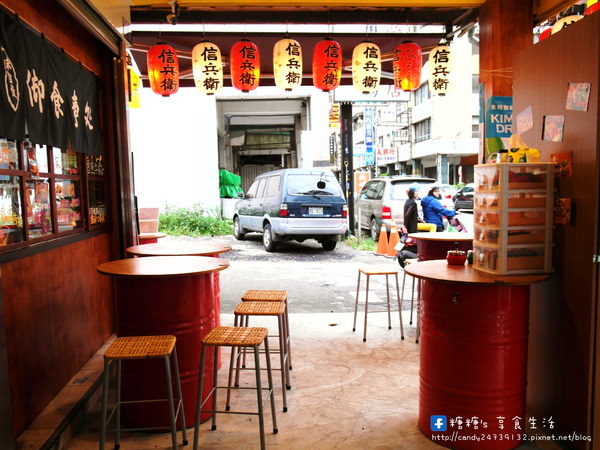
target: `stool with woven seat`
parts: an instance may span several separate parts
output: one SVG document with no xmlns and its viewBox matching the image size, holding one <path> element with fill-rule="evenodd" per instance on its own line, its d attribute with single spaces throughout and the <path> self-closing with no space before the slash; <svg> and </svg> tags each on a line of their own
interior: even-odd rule
<svg viewBox="0 0 600 450">
<path fill-rule="evenodd" d="M 119 337 L 112 342 L 104 354 L 104 364 L 100 440 L 100 450 L 104 449 L 105 445 L 107 427 L 114 413 L 115 415 L 116 428 L 115 449 L 120 447 L 120 418 L 121 406 L 126 404 L 156 402 L 168 402 L 170 422 L 170 427 L 163 427 L 129 428 L 128 431 L 139 431 L 163 429 L 170 429 L 173 448 L 177 449 L 177 417 L 180 416 L 180 423 L 182 434 L 183 446 L 187 445 L 186 427 L 177 357 L 175 346 L 176 336 L 164 335 L 162 336 L 149 336 Z M 167 399 L 155 399 L 121 400 L 121 371 L 122 361 L 129 360 L 154 359 L 164 359 Z M 109 415 L 108 410 L 109 373 L 113 363 L 116 364 L 116 398 L 115 405 Z M 177 396 L 177 407 L 175 407 L 172 384 L 175 384 Z M 173 367 L 174 377 L 171 376 L 171 364 Z"/>
<path fill-rule="evenodd" d="M 289 316 L 288 318 L 289 308 L 287 299 L 288 295 L 286 290 L 264 290 L 252 289 L 247 291 L 241 296 L 241 301 L 267 301 L 282 302 L 286 304 L 285 316 L 284 317 L 286 324 L 286 328 L 288 331 L 288 335 L 286 341 L 289 370 L 292 370 L 291 336 L 289 324 Z"/>
<path fill-rule="evenodd" d="M 261 327 L 235 327 L 219 326 L 212 330 L 202 339 L 200 361 L 200 374 L 204 374 L 205 356 L 207 347 L 214 347 L 214 363 L 213 368 L 214 386 L 206 398 L 202 400 L 203 377 L 200 376 L 197 396 L 193 450 L 198 449 L 200 417 L 202 412 L 212 413 L 212 431 L 216 430 L 216 414 L 240 414 L 257 415 L 259 419 L 259 425 L 261 449 L 265 449 L 265 441 L 261 375 L 259 346 L 264 343 L 266 358 L 266 366 L 268 385 L 266 389 L 269 393 L 274 434 L 278 433 L 275 410 L 273 385 L 268 342 L 268 329 Z M 230 381 L 227 386 L 219 386 L 217 382 L 218 362 L 218 349 L 223 346 L 231 348 L 232 354 L 237 350 L 243 348 L 252 348 L 254 355 L 254 359 L 256 382 L 256 387 L 238 388 L 236 389 L 255 389 L 257 394 L 257 411 L 245 411 L 217 410 L 217 395 L 218 389 L 231 389 Z M 204 405 L 212 395 L 212 409 L 208 410 L 202 409 Z"/>
<path fill-rule="evenodd" d="M 358 276 L 354 314 L 353 333 L 356 329 L 356 324 L 361 278 L 361 274 L 366 275 L 366 286 L 365 311 L 364 325 L 363 342 L 366 342 L 367 330 L 367 318 L 369 310 L 369 284 L 371 276 L 380 275 L 385 275 L 386 279 L 387 306 L 388 320 L 388 329 L 391 329 L 391 315 L 390 300 L 389 277 L 391 275 L 395 276 L 396 284 L 397 298 L 400 322 L 401 335 L 401 339 L 404 339 L 404 335 L 402 318 L 401 297 L 399 292 L 398 269 L 390 267 L 381 266 L 379 267 L 372 267 L 360 268 L 358 272 Z"/>
<path fill-rule="evenodd" d="M 287 412 L 287 405 L 286 390 L 291 389 L 289 370 L 287 347 L 286 343 L 288 340 L 289 332 L 287 328 L 287 321 L 285 320 L 286 304 L 282 302 L 268 301 L 241 301 L 234 310 L 234 326 L 248 326 L 250 316 L 259 316 L 276 317 L 278 320 L 278 328 L 279 348 L 271 350 L 274 354 L 276 351 L 279 355 L 280 363 L 279 368 L 273 369 L 281 371 L 281 376 L 283 407 L 283 412 Z M 239 386 L 239 378 L 241 367 L 241 360 L 245 355 L 242 353 L 234 355 L 232 351 L 229 375 L 231 384 L 232 373 L 235 369 L 235 387 Z M 229 405 L 229 394 L 228 399 L 227 405 Z"/>
</svg>

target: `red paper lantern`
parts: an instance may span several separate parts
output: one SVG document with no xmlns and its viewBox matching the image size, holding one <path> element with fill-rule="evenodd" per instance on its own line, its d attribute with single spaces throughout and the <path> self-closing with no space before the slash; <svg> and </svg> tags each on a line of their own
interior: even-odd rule
<svg viewBox="0 0 600 450">
<path fill-rule="evenodd" d="M 420 87 L 422 60 L 422 53 L 419 45 L 410 41 L 405 41 L 396 47 L 394 51 L 393 68 L 395 87 L 407 91 L 412 91 Z"/>
<path fill-rule="evenodd" d="M 260 74 L 260 53 L 258 47 L 247 39 L 244 39 L 233 44 L 230 54 L 230 62 L 232 83 L 235 88 L 244 92 L 248 92 L 255 89 L 259 86 Z"/>
<path fill-rule="evenodd" d="M 150 48 L 147 55 L 148 74 L 152 91 L 165 97 L 167 97 L 177 92 L 179 87 L 179 69 L 178 58 L 175 50 L 170 46 L 160 41 L 158 44 Z"/>
<path fill-rule="evenodd" d="M 552 27 L 549 27 L 545 29 L 540 33 L 538 42 L 539 42 L 547 38 L 551 35 L 552 29 Z"/>
<path fill-rule="evenodd" d="M 584 13 L 584 15 L 589 15 L 599 10 L 600 10 L 600 1 L 596 1 L 588 0 L 586 9 Z"/>
<path fill-rule="evenodd" d="M 327 38 L 317 43 L 314 48 L 313 53 L 313 83 L 315 87 L 326 92 L 336 89 L 340 85 L 342 66 L 342 50 L 339 43 L 329 38 Z"/>
</svg>

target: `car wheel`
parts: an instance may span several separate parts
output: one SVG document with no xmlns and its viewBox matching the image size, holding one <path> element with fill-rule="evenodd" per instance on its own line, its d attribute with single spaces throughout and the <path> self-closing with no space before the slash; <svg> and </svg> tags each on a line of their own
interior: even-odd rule
<svg viewBox="0 0 600 450">
<path fill-rule="evenodd" d="M 380 229 L 380 225 L 379 227 L 375 218 L 372 218 L 371 221 L 370 226 L 371 238 L 375 241 L 377 242 L 379 237 Z"/>
<path fill-rule="evenodd" d="M 328 251 L 332 251 L 336 248 L 337 242 L 337 240 L 332 240 L 334 239 L 330 240 L 325 240 L 321 242 L 321 244 L 324 250 Z"/>
<path fill-rule="evenodd" d="M 233 224 L 234 236 L 237 240 L 244 240 L 246 234 L 240 223 L 239 217 L 235 217 L 234 220 Z"/>
<path fill-rule="evenodd" d="M 267 252 L 271 252 L 275 251 L 277 247 L 277 243 L 273 241 L 273 234 L 272 229 L 270 224 L 266 224 L 264 227 L 263 232 L 263 245 L 265 249 Z"/>
</svg>

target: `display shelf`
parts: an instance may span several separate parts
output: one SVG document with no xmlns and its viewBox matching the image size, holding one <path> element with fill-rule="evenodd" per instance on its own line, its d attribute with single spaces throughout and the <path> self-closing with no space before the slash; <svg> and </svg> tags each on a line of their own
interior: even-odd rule
<svg viewBox="0 0 600 450">
<path fill-rule="evenodd" d="M 544 273 L 552 271 L 553 180 L 554 176 L 554 163 L 498 163 L 476 165 L 475 170 L 473 265 L 475 269 L 496 274 Z"/>
</svg>

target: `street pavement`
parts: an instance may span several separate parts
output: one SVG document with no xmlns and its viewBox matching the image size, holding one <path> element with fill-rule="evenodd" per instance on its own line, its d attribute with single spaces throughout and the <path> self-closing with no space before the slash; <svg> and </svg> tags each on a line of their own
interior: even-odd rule
<svg viewBox="0 0 600 450">
<path fill-rule="evenodd" d="M 219 256 L 230 261 L 230 267 L 220 272 L 221 302 L 221 313 L 231 313 L 247 289 L 274 289 L 287 290 L 290 313 L 330 313 L 353 312 L 356 293 L 358 268 L 369 265 L 386 266 L 399 270 L 399 284 L 401 289 L 403 272 L 395 259 L 376 255 L 371 251 L 354 250 L 344 242 L 340 242 L 334 251 L 325 251 L 315 240 L 308 240 L 302 243 L 293 241 L 281 243 L 278 252 L 269 253 L 264 250 L 262 243 L 262 234 L 250 233 L 245 241 L 238 241 L 232 236 L 219 236 L 211 238 L 168 237 L 164 240 L 208 240 L 222 242 L 232 245 L 232 250 Z M 369 300 L 373 310 L 384 309 L 383 305 L 374 305 L 386 299 L 385 276 L 372 276 Z M 394 277 L 390 277 L 390 293 L 393 310 L 397 310 L 396 290 Z M 410 309 L 410 284 L 407 277 L 407 299 L 402 310 Z M 361 282 L 361 292 L 364 292 L 365 280 L 363 275 Z M 365 299 L 362 293 L 361 302 Z"/>
</svg>

